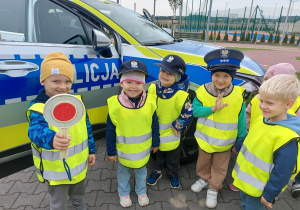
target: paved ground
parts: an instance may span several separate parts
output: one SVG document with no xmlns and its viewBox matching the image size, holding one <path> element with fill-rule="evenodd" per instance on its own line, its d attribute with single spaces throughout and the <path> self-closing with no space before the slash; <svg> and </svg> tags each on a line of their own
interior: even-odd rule
<svg viewBox="0 0 300 210">
<path fill-rule="evenodd" d="M 258 63 L 266 70 L 272 65 L 279 63 L 290 63 L 294 66 L 297 71 L 300 71 L 300 60 L 296 60 L 296 57 L 300 57 L 300 48 L 296 47 L 284 46 L 279 46 L 264 44 L 248 44 L 237 42 L 208 42 L 211 44 L 218 45 L 224 47 L 233 47 L 250 48 L 254 48 L 259 50 L 244 50 L 243 53 L 253 59 Z"/>
<path fill-rule="evenodd" d="M 178 209 L 182 210 L 193 209 L 206 209 L 205 204 L 206 190 L 199 193 L 193 193 L 189 188 L 197 179 L 195 172 L 195 163 L 193 162 L 182 166 L 180 173 L 181 187 L 178 189 L 172 189 L 166 176 L 166 172 L 163 170 L 163 178 L 159 180 L 158 184 L 155 186 L 148 187 L 148 194 L 150 201 L 150 205 L 146 207 L 140 207 L 137 201 L 137 197 L 132 190 L 131 197 L 133 201 L 133 206 L 128 209 L 171 210 Z M 22 210 L 43 209 L 49 209 L 49 195 L 47 192 L 47 184 L 43 184 L 38 182 L 33 166 L 27 169 L 1 179 L 0 180 L 0 210 L 13 209 Z M 108 162 L 105 156 L 105 147 L 106 149 L 105 139 L 97 140 L 97 157 L 96 164 L 89 168 L 87 175 L 87 191 L 86 196 L 88 205 L 90 210 L 108 210 L 123 209 L 120 205 L 117 191 L 116 168 L 116 163 Z M 223 184 L 225 186 L 220 191 L 218 198 L 218 204 L 216 209 L 237 210 L 241 209 L 241 203 L 239 193 L 231 191 L 227 185 L 232 181 L 231 172 L 236 157 L 233 153 L 231 160 L 227 177 Z M 290 185 L 287 190 L 280 195 L 278 200 L 275 204 L 273 209 L 278 210 L 293 210 L 300 209 L 300 198 L 294 199 L 290 194 Z M 149 172 L 153 169 L 153 161 L 151 158 L 147 166 Z M 134 182 L 131 178 L 131 187 L 133 190 Z M 70 210 L 74 209 L 70 204 Z"/>
</svg>

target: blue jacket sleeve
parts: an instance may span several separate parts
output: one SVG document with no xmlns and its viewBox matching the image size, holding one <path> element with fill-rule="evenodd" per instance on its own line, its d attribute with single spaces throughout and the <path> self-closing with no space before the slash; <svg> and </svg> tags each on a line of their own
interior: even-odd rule
<svg viewBox="0 0 300 210">
<path fill-rule="evenodd" d="M 264 189 L 263 196 L 268 202 L 273 203 L 273 202 L 277 196 L 281 193 L 283 187 L 288 184 L 289 181 L 293 172 L 297 159 L 298 148 L 296 140 L 293 140 L 279 150 L 274 153 L 274 167 L 272 171 L 269 179 Z"/>
<path fill-rule="evenodd" d="M 96 152 L 96 147 L 92 131 L 92 127 L 90 122 L 89 119 L 87 111 L 86 114 L 86 123 L 88 135 L 88 140 L 89 154 L 95 154 Z"/>
<path fill-rule="evenodd" d="M 243 103 L 241 110 L 239 114 L 238 121 L 238 130 L 237 141 L 239 141 L 244 138 L 247 134 L 247 129 L 246 114 L 246 110 L 245 103 Z"/>
<path fill-rule="evenodd" d="M 158 117 L 156 113 L 156 111 L 155 111 L 152 118 L 152 147 L 159 147 L 160 143 L 160 139 L 159 126 Z"/>
<path fill-rule="evenodd" d="M 211 110 L 212 107 L 207 107 L 202 105 L 204 104 L 201 102 L 195 97 L 193 101 L 193 105 L 192 103 L 193 109 L 193 116 L 196 117 L 206 117 L 212 114 L 213 112 Z"/>
<path fill-rule="evenodd" d="M 193 109 L 190 98 L 188 96 L 183 106 L 181 111 L 181 115 L 172 123 L 173 128 L 174 128 L 179 131 L 184 131 L 186 127 L 191 121 L 193 118 Z"/>
<path fill-rule="evenodd" d="M 43 116 L 43 115 L 32 111 L 29 117 L 30 121 L 29 125 L 28 134 L 29 139 L 36 145 L 41 148 L 51 150 L 49 149 L 54 149 L 53 146 L 53 139 L 56 134 L 56 132 L 50 129 L 47 122 L 46 121 Z"/>
<path fill-rule="evenodd" d="M 116 144 L 116 127 L 112 122 L 110 117 L 108 113 L 107 119 L 106 134 L 106 141 L 107 147 L 106 151 L 108 156 L 115 156 L 117 155 Z"/>
</svg>

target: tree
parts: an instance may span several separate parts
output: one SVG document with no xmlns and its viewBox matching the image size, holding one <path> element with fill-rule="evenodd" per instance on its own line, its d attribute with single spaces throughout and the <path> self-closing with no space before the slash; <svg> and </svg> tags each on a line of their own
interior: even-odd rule
<svg viewBox="0 0 300 210">
<path fill-rule="evenodd" d="M 277 33 L 276 37 L 274 41 L 274 43 L 279 43 L 280 39 L 280 33 Z"/>
<path fill-rule="evenodd" d="M 179 6 L 182 5 L 183 0 L 169 0 L 169 4 L 173 11 L 173 19 L 176 19 L 176 11 Z M 174 32 L 175 26 L 176 25 L 172 24 L 172 34 L 174 37 Z"/>
<path fill-rule="evenodd" d="M 217 35 L 217 36 L 216 40 L 220 40 L 220 30 Z M 299 41 L 299 40 L 298 39 L 298 41 Z"/>
<path fill-rule="evenodd" d="M 252 40 L 252 42 L 255 42 L 257 38 L 257 33 L 256 31 Z"/>
<path fill-rule="evenodd" d="M 213 32 L 211 31 L 210 33 L 209 40 L 213 40 Z"/>
<path fill-rule="evenodd" d="M 244 30 L 241 34 L 240 41 L 244 41 L 245 39 L 245 32 Z"/>
<path fill-rule="evenodd" d="M 300 35 L 297 41 L 297 45 L 299 45 L 300 39 Z"/>
<path fill-rule="evenodd" d="M 269 37 L 267 42 L 270 43 L 274 42 L 273 41 L 273 33 L 270 33 Z"/>
<path fill-rule="evenodd" d="M 206 33 L 204 29 L 203 29 L 202 33 L 201 40 L 205 40 L 205 34 L 206 36 L 205 32 Z"/>
<path fill-rule="evenodd" d="M 286 33 L 283 40 L 283 44 L 284 42 L 286 44 L 288 40 L 288 35 Z"/>
<path fill-rule="evenodd" d="M 237 41 L 237 33 L 235 32 L 233 36 L 232 41 Z"/>
<path fill-rule="evenodd" d="M 290 39 L 289 44 L 294 44 L 295 42 L 295 33 L 293 33 Z"/>
<path fill-rule="evenodd" d="M 249 31 L 246 37 L 245 41 L 250 41 L 250 33 Z"/>
<path fill-rule="evenodd" d="M 265 43 L 265 35 L 263 34 L 260 40 L 261 43 Z"/>
<path fill-rule="evenodd" d="M 228 35 L 226 30 L 224 37 L 223 41 L 224 39 L 224 41 L 228 41 Z"/>
</svg>

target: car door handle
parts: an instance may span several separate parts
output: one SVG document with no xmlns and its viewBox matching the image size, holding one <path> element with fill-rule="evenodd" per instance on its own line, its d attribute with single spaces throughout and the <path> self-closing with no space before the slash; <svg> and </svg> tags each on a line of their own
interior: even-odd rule
<svg viewBox="0 0 300 210">
<path fill-rule="evenodd" d="M 8 60 L 4 61 L 0 61 L 0 74 L 5 74 L 12 77 L 21 77 L 26 75 L 30 72 L 35 71 L 39 69 L 39 67 L 37 64 L 25 61 L 13 60 Z"/>
</svg>

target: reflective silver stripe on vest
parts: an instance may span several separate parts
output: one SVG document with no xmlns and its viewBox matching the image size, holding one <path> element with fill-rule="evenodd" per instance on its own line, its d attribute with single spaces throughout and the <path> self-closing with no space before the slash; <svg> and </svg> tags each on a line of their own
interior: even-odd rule
<svg viewBox="0 0 300 210">
<path fill-rule="evenodd" d="M 237 138 L 225 139 L 227 140 L 221 139 L 220 139 L 208 136 L 208 135 L 201 132 L 197 130 L 196 129 L 195 136 L 203 140 L 212 145 L 221 146 L 225 146 L 230 145 L 235 143 L 236 139 Z"/>
<path fill-rule="evenodd" d="M 266 183 L 265 183 L 254 177 L 240 170 L 240 167 L 238 163 L 236 161 L 236 165 L 235 163 L 234 169 L 237 173 L 237 175 L 236 176 L 241 180 L 246 183 L 247 183 L 252 186 L 262 191 L 263 191 L 265 186 L 266 186 Z"/>
<path fill-rule="evenodd" d="M 198 118 L 197 122 L 204 125 L 214 128 L 221 130 L 236 130 L 238 127 L 238 123 L 228 123 L 216 122 L 210 119 L 205 118 L 201 117 L 203 118 Z"/>
<path fill-rule="evenodd" d="M 160 137 L 160 143 L 167 143 L 180 140 L 180 136 L 178 137 L 174 135 L 170 135 L 172 136 L 168 136 Z"/>
<path fill-rule="evenodd" d="M 246 160 L 250 162 L 256 167 L 264 171 L 269 173 L 272 169 L 273 169 L 274 165 L 273 163 L 267 163 L 264 161 L 260 159 L 252 153 L 248 151 L 248 150 L 244 144 L 243 145 L 240 151 L 244 156 L 245 160 Z"/>
<path fill-rule="evenodd" d="M 33 155 L 39 158 L 43 158 L 41 159 L 46 160 L 53 161 L 60 160 L 60 151 L 42 150 L 42 156 L 40 156 L 40 154 L 37 150 L 33 149 L 32 150 Z M 82 144 L 79 144 L 68 148 L 68 157 L 70 157 L 76 154 L 81 152 L 85 149 L 86 149 L 88 145 L 88 141 L 87 139 L 83 141 Z"/>
<path fill-rule="evenodd" d="M 69 179 L 68 178 L 66 171 L 60 172 L 50 171 L 44 170 L 43 173 L 43 178 L 47 180 L 53 181 Z M 84 171 L 87 166 L 88 162 L 88 159 L 82 163 L 71 169 L 70 168 L 71 174 L 71 176 L 74 177 L 83 171 Z M 63 164 L 63 162 L 60 163 Z"/>
<path fill-rule="evenodd" d="M 149 148 L 139 153 L 126 153 L 119 151 L 117 151 L 117 155 L 121 158 L 128 160 L 134 161 L 143 159 L 144 158 L 148 155 L 149 155 L 151 148 L 150 146 Z"/>
<path fill-rule="evenodd" d="M 144 135 L 138 136 L 127 137 L 123 136 L 117 136 L 117 141 L 118 143 L 133 144 L 137 144 L 142 143 L 148 140 L 152 137 L 152 132 L 150 132 Z"/>
<path fill-rule="evenodd" d="M 166 130 L 167 129 L 172 128 L 172 123 L 167 124 L 159 123 L 159 129 L 162 130 Z"/>
</svg>

